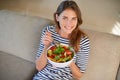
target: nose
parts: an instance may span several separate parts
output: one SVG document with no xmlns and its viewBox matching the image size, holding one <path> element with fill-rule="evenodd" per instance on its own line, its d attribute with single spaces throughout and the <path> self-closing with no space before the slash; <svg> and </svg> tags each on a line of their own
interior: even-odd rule
<svg viewBox="0 0 120 80">
<path fill-rule="evenodd" d="M 70 26 L 72 22 L 70 21 L 72 20 L 68 20 L 67 22 L 67 26 Z"/>
</svg>

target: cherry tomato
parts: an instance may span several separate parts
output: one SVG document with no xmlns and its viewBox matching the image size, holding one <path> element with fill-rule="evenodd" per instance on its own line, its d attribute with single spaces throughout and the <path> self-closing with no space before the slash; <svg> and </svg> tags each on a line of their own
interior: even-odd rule
<svg viewBox="0 0 120 80">
<path fill-rule="evenodd" d="M 54 46 L 53 46 L 49 49 L 53 51 L 57 48 Z"/>
<path fill-rule="evenodd" d="M 71 55 L 72 53 L 70 50 L 66 50 L 66 53 L 67 55 Z"/>
</svg>

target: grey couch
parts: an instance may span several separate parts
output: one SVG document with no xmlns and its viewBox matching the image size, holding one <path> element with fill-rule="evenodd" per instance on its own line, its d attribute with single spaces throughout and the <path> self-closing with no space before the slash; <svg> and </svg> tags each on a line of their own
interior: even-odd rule
<svg viewBox="0 0 120 80">
<path fill-rule="evenodd" d="M 50 25 L 48 24 L 53 24 L 51 20 L 45 19 L 43 18 L 30 16 L 15 12 L 6 10 L 1 10 L 0 13 L 0 80 L 32 80 L 32 78 L 37 71 L 36 72 L 35 65 L 35 56 L 38 49 L 39 43 L 39 39 L 41 31 L 41 29 L 45 26 Z M 88 35 L 90 39 L 91 43 L 91 49 L 89 57 L 89 60 L 86 72 L 85 73 L 81 79 L 82 80 L 120 80 L 120 72 L 118 68 L 119 68 L 120 56 L 120 36 L 116 36 L 111 34 L 94 31 L 85 29 L 83 29 Z"/>
</svg>

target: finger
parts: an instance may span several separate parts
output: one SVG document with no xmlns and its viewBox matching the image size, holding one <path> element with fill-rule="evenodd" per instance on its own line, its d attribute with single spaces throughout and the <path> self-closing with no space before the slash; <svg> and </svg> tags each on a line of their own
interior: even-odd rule
<svg viewBox="0 0 120 80">
<path fill-rule="evenodd" d="M 44 38 L 43 37 L 42 42 L 44 45 L 49 45 L 50 43 L 50 41 Z"/>
<path fill-rule="evenodd" d="M 46 32 L 46 35 L 45 33 L 44 38 L 49 40 L 52 41 L 53 41 L 52 34 L 48 32 Z"/>
<path fill-rule="evenodd" d="M 47 35 L 43 36 L 49 39 L 53 39 L 52 36 Z"/>
<path fill-rule="evenodd" d="M 53 40 L 50 36 L 46 36 L 45 35 L 44 40 L 46 40 L 50 42 L 54 41 Z"/>
<path fill-rule="evenodd" d="M 45 35 L 52 36 L 52 33 L 47 31 L 45 34 Z"/>
<path fill-rule="evenodd" d="M 47 36 L 46 36 L 43 38 L 42 39 L 43 44 L 50 44 L 53 40 L 51 37 Z"/>
</svg>

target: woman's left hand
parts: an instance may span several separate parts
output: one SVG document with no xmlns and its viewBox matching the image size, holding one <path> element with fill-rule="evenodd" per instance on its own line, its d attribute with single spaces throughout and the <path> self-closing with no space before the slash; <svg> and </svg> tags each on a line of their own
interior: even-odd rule
<svg viewBox="0 0 120 80">
<path fill-rule="evenodd" d="M 69 66 L 72 72 L 72 74 L 75 79 L 76 80 L 80 80 L 81 76 L 82 78 L 83 72 L 82 74 L 79 68 L 78 68 L 76 64 L 72 61 Z"/>
</svg>

